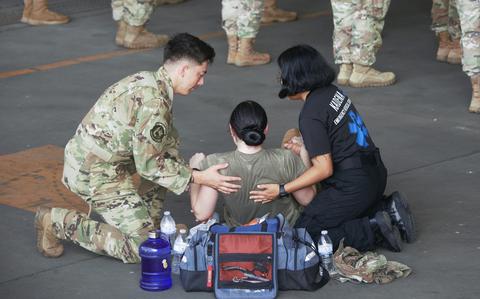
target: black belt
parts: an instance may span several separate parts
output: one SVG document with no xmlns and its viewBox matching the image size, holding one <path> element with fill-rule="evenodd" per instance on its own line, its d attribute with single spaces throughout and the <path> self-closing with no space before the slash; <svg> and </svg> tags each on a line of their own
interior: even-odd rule
<svg viewBox="0 0 480 299">
<path fill-rule="evenodd" d="M 338 163 L 334 163 L 334 171 L 338 171 L 350 169 L 355 169 L 362 168 L 363 165 L 379 165 L 381 161 L 379 151 L 377 148 L 375 151 L 367 153 L 357 154 L 353 156 L 346 158 Z"/>
</svg>

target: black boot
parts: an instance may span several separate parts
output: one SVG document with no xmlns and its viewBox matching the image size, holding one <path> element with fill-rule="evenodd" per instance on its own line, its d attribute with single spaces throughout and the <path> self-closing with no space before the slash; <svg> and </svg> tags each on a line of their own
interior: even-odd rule
<svg viewBox="0 0 480 299">
<path fill-rule="evenodd" d="M 395 252 L 400 252 L 402 249 L 402 245 L 401 238 L 399 230 L 396 226 L 392 225 L 392 221 L 388 213 L 384 211 L 380 211 L 376 213 L 374 218 L 370 219 L 370 225 L 376 236 L 377 242 L 378 243 L 386 248 Z"/>
<path fill-rule="evenodd" d="M 404 195 L 397 191 L 396 191 L 386 198 L 386 210 L 389 214 L 393 224 L 399 228 L 403 240 L 404 240 L 408 243 L 413 243 L 416 239 L 416 230 L 414 218 L 411 212 L 407 201 Z"/>
</svg>

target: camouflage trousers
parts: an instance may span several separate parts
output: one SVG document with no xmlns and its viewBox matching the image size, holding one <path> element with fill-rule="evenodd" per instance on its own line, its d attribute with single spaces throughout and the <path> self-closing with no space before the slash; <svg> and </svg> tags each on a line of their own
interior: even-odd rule
<svg viewBox="0 0 480 299">
<path fill-rule="evenodd" d="M 120 21 L 122 20 L 132 26 L 140 26 L 145 24 L 149 19 L 153 11 L 155 2 L 154 0 L 113 0 L 111 1 L 113 19 L 116 21 Z"/>
<path fill-rule="evenodd" d="M 457 8 L 460 20 L 461 28 L 462 32 L 461 37 L 461 43 L 463 51 L 462 63 L 463 65 L 463 70 L 469 77 L 480 74 L 480 0 L 456 0 Z"/>
<path fill-rule="evenodd" d="M 222 26 L 227 35 L 233 35 L 242 38 L 255 38 L 260 28 L 260 23 L 264 8 L 264 0 L 222 0 Z"/>
<path fill-rule="evenodd" d="M 52 220 L 55 232 L 58 238 L 68 240 L 90 251 L 120 259 L 125 263 L 139 263 L 138 246 L 147 238 L 148 232 L 155 227 L 159 227 L 160 217 L 166 190 L 150 181 L 142 179 L 138 191 L 134 186 L 131 174 L 133 164 L 113 164 L 102 162 L 98 160 L 90 165 L 88 172 L 77 168 L 78 161 L 75 157 L 75 148 L 70 141 L 65 150 L 64 183 L 70 190 L 78 195 L 89 204 L 92 210 L 101 215 L 105 223 L 93 220 L 87 214 L 76 211 L 59 208 L 52 208 Z"/>
<path fill-rule="evenodd" d="M 431 29 L 437 34 L 441 32 L 448 31 L 452 39 L 460 39 L 461 35 L 460 21 L 456 5 L 457 0 L 433 0 L 431 12 L 432 22 Z"/>
<path fill-rule="evenodd" d="M 368 66 L 374 64 L 376 60 L 376 53 L 382 44 L 382 39 L 381 35 L 384 25 L 384 20 L 390 4 L 390 0 L 331 0 L 334 24 L 333 43 L 333 49 L 335 64 L 354 63 Z"/>
</svg>

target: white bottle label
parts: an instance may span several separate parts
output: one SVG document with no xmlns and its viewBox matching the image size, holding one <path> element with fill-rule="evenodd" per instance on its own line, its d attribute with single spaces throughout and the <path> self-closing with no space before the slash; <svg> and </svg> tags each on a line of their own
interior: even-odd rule
<svg viewBox="0 0 480 299">
<path fill-rule="evenodd" d="M 319 254 L 322 255 L 332 254 L 333 250 L 333 246 L 330 244 L 319 244 L 318 247 Z"/>
</svg>

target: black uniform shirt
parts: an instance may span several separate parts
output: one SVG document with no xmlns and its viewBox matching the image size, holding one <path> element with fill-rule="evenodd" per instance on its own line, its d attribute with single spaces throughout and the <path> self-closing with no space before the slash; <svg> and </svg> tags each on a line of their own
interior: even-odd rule
<svg viewBox="0 0 480 299">
<path fill-rule="evenodd" d="M 334 164 L 338 163 L 348 157 L 360 152 L 369 152 L 375 150 L 375 146 L 362 119 L 358 113 L 350 99 L 339 89 L 333 85 L 313 90 L 309 94 L 303 107 L 299 117 L 299 126 L 304 140 L 305 146 L 311 158 L 324 154 L 331 153 Z"/>
</svg>

